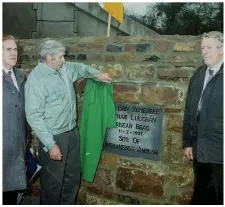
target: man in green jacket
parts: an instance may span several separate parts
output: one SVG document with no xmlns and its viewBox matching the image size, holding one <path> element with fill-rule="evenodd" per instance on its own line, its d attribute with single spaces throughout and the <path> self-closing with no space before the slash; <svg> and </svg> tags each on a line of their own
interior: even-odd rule
<svg viewBox="0 0 225 207">
<path fill-rule="evenodd" d="M 100 73 L 91 67 L 80 63 L 65 62 L 64 56 L 66 48 L 60 42 L 53 40 L 45 40 L 39 47 L 39 52 L 40 60 L 38 64 L 29 75 L 25 87 L 25 108 L 27 120 L 40 141 L 39 148 L 39 160 L 42 167 L 40 174 L 41 193 L 40 198 L 40 203 L 44 205 L 74 205 L 80 182 L 80 151 L 79 136 L 76 123 L 76 99 L 73 82 L 81 78 L 94 78 L 107 83 L 113 80 L 105 73 Z"/>
</svg>

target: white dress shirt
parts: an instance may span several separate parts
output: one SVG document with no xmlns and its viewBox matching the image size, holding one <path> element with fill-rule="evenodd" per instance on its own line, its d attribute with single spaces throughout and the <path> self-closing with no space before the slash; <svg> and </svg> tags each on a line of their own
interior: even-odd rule
<svg viewBox="0 0 225 207">
<path fill-rule="evenodd" d="M 11 69 L 4 69 L 3 67 L 3 71 L 4 70 L 6 74 L 10 71 L 11 71 L 11 77 L 13 81 L 14 85 L 17 89 L 19 92 L 19 89 L 16 78 L 14 71 L 11 67 Z"/>
</svg>

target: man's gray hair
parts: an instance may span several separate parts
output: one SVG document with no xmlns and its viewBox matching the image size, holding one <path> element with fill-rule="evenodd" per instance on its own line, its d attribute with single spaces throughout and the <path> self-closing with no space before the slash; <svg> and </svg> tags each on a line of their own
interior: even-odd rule
<svg viewBox="0 0 225 207">
<path fill-rule="evenodd" d="M 209 38 L 213 38 L 217 39 L 219 43 L 218 47 L 221 48 L 219 47 L 223 47 L 223 33 L 218 31 L 210 31 L 212 32 L 204 33 L 202 38 L 206 38 L 205 37 Z"/>
<path fill-rule="evenodd" d="M 46 40 L 40 44 L 39 47 L 39 51 L 40 61 L 43 62 L 47 54 L 48 55 L 54 56 L 56 55 L 60 52 L 65 52 L 66 50 L 65 46 L 60 42 L 55 40 Z"/>
</svg>

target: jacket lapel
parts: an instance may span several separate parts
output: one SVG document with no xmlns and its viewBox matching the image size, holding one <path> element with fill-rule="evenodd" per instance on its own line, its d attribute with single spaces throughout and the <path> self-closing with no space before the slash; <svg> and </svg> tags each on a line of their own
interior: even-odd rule
<svg viewBox="0 0 225 207">
<path fill-rule="evenodd" d="M 20 88 L 21 85 L 24 81 L 24 76 L 23 75 L 18 69 L 14 68 L 14 74 L 15 74 L 18 86 Z"/>
</svg>

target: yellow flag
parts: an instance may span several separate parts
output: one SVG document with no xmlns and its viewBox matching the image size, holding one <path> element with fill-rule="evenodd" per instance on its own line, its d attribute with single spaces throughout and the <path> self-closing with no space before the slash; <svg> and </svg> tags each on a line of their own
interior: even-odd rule
<svg viewBox="0 0 225 207">
<path fill-rule="evenodd" d="M 123 3 L 119 3 L 115 2 L 116 3 L 104 3 L 104 9 L 119 22 L 122 23 L 123 21 L 124 12 L 123 7 Z"/>
</svg>

